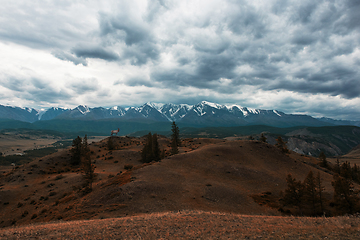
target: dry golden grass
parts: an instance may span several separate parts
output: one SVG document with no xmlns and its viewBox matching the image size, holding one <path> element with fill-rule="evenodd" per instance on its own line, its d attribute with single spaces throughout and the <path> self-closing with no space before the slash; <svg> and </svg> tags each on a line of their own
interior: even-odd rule
<svg viewBox="0 0 360 240">
<path fill-rule="evenodd" d="M 198 211 L 182 211 L 178 212 L 172 212 L 145 214 L 136 216 L 120 218 L 114 218 L 99 220 L 86 220 L 66 222 L 56 222 L 45 224 L 37 224 L 20 227 L 4 229 L 0 230 L 0 238 L 3 239 L 261 239 L 359 239 L 360 235 L 360 219 L 355 217 L 347 217 L 325 218 L 260 216 Z"/>
</svg>

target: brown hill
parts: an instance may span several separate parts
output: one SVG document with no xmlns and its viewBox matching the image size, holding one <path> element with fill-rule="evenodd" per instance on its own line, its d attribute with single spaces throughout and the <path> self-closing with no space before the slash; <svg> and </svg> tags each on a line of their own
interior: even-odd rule
<svg viewBox="0 0 360 240">
<path fill-rule="evenodd" d="M 320 171 L 310 165 L 315 159 L 294 154 L 285 154 L 271 145 L 255 141 L 228 141 L 216 139 L 185 139 L 178 155 L 167 157 L 159 162 L 146 164 L 140 163 L 140 153 L 144 139 L 140 138 L 116 137 L 118 150 L 109 151 L 106 147 L 107 139 L 90 145 L 92 159 L 96 166 L 97 177 L 91 193 L 85 194 L 80 190 L 83 181 L 79 167 L 74 167 L 69 164 L 70 156 L 68 149 L 21 166 L 14 170 L 3 171 L 0 180 L 0 226 L 22 225 L 32 223 L 59 220 L 101 219 L 102 218 L 131 216 L 146 213 L 163 212 L 183 210 L 198 210 L 245 214 L 280 215 L 277 209 L 271 208 L 271 200 L 261 201 L 261 197 L 279 198 L 279 192 L 286 188 L 286 177 L 288 173 L 302 181 L 310 170 Z M 332 176 L 321 170 L 327 198 L 331 198 L 332 187 L 331 186 Z M 168 151 L 170 144 L 168 139 L 159 137 L 160 147 Z"/>
</svg>

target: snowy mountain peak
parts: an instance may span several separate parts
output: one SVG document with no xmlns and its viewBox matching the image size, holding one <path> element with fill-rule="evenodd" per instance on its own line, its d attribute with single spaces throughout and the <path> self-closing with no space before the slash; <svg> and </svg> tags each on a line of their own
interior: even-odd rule
<svg viewBox="0 0 360 240">
<path fill-rule="evenodd" d="M 206 105 L 217 109 L 221 109 L 225 107 L 226 106 L 222 105 L 219 104 L 206 101 L 202 101 L 201 104 L 202 105 Z"/>
<path fill-rule="evenodd" d="M 90 112 L 90 110 L 88 106 L 84 105 L 80 105 L 77 107 L 76 108 L 80 113 L 84 115 L 89 112 Z"/>
</svg>

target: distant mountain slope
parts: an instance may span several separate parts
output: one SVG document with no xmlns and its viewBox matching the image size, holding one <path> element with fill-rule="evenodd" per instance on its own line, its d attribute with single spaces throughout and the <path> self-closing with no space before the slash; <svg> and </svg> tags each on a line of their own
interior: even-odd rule
<svg viewBox="0 0 360 240">
<path fill-rule="evenodd" d="M 175 121 L 187 125 L 206 127 L 222 127 L 235 126 L 266 125 L 276 127 L 311 126 L 320 126 L 343 125 L 351 124 L 360 126 L 360 122 L 348 121 L 339 121 L 328 119 L 317 119 L 307 115 L 300 115 L 288 114 L 275 110 L 267 110 L 253 109 L 236 105 L 227 106 L 205 101 L 203 101 L 195 105 L 179 104 L 164 104 L 146 103 L 139 107 L 134 107 L 124 108 L 117 106 L 110 108 L 97 107 L 91 108 L 87 106 L 81 105 L 73 109 L 53 108 L 46 110 L 38 110 L 26 108 L 9 107 L 0 105 L 0 118 L 17 120 L 25 122 L 32 122 L 58 119 L 77 120 L 94 120 L 115 119 L 142 122 L 146 121 L 151 122 L 170 122 Z"/>
<path fill-rule="evenodd" d="M 31 108 L 27 108 L 13 107 L 0 105 L 0 118 L 5 119 L 10 119 L 17 120 L 25 122 L 34 122 L 38 120 L 39 116 L 39 111 Z"/>
<path fill-rule="evenodd" d="M 335 120 L 330 118 L 326 118 L 322 117 L 324 118 L 318 118 L 318 120 L 328 123 L 335 125 L 347 125 L 360 126 L 360 121 L 343 120 Z"/>
</svg>

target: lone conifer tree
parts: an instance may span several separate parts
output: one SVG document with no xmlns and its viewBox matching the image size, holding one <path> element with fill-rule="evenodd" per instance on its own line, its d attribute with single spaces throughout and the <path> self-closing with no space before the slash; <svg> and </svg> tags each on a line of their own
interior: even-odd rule
<svg viewBox="0 0 360 240">
<path fill-rule="evenodd" d="M 92 184 L 95 178 L 94 170 L 94 166 L 91 162 L 90 150 L 88 144 L 87 140 L 87 136 L 85 134 L 84 140 L 83 138 L 82 149 L 81 159 L 83 170 L 83 176 L 86 182 L 86 191 L 88 192 L 92 191 Z"/>
<path fill-rule="evenodd" d="M 319 213 L 323 214 L 325 210 L 324 207 L 324 200 L 323 193 L 325 189 L 325 188 L 322 184 L 321 176 L 320 175 L 320 171 L 319 173 L 318 171 L 317 176 L 315 180 L 316 185 L 316 189 L 318 196 L 318 198 L 320 206 L 320 211 Z"/>
<path fill-rule="evenodd" d="M 328 163 L 326 159 L 326 156 L 324 152 L 321 152 L 319 156 L 320 164 L 321 167 L 328 168 Z"/>
<path fill-rule="evenodd" d="M 172 123 L 172 127 L 171 146 L 171 154 L 173 155 L 178 153 L 178 147 L 181 146 L 181 142 L 179 136 L 179 129 L 176 124 L 175 122 Z"/>
<path fill-rule="evenodd" d="M 266 143 L 267 142 L 267 138 L 265 137 L 263 133 L 262 133 L 260 138 L 260 142 L 261 141 Z"/>
<path fill-rule="evenodd" d="M 301 181 L 295 181 L 297 180 L 291 176 L 293 175 L 289 174 L 288 175 L 286 180 L 287 182 L 287 189 L 285 189 L 285 193 L 283 198 L 282 200 L 284 204 L 285 205 L 295 206 L 299 209 L 301 216 L 302 214 L 302 203 L 304 191 L 303 183 L 302 185 Z"/>
<path fill-rule="evenodd" d="M 305 179 L 303 183 L 304 189 L 304 202 L 306 205 L 306 206 L 310 207 L 313 216 L 315 216 L 317 213 L 317 207 L 319 200 L 318 201 L 318 196 L 316 182 L 315 178 L 312 171 L 310 171 Z"/>
<path fill-rule="evenodd" d="M 287 141 L 286 143 L 279 135 L 277 139 L 276 138 L 277 143 L 274 145 L 277 147 L 283 152 L 286 153 L 290 152 L 289 151 L 286 145 Z"/>
<path fill-rule="evenodd" d="M 158 161 L 161 159 L 160 152 L 161 154 L 158 141 L 158 138 L 157 134 L 153 134 L 152 139 L 152 145 L 153 159 L 154 161 Z"/>
<path fill-rule="evenodd" d="M 74 147 L 70 149 L 71 156 L 71 160 L 70 161 L 72 165 L 79 165 L 81 163 L 82 145 L 82 140 L 78 135 L 78 137 L 74 139 L 72 145 Z"/>
<path fill-rule="evenodd" d="M 341 168 L 339 159 L 338 157 L 333 168 L 333 171 L 338 174 L 340 175 L 341 173 Z"/>
</svg>

